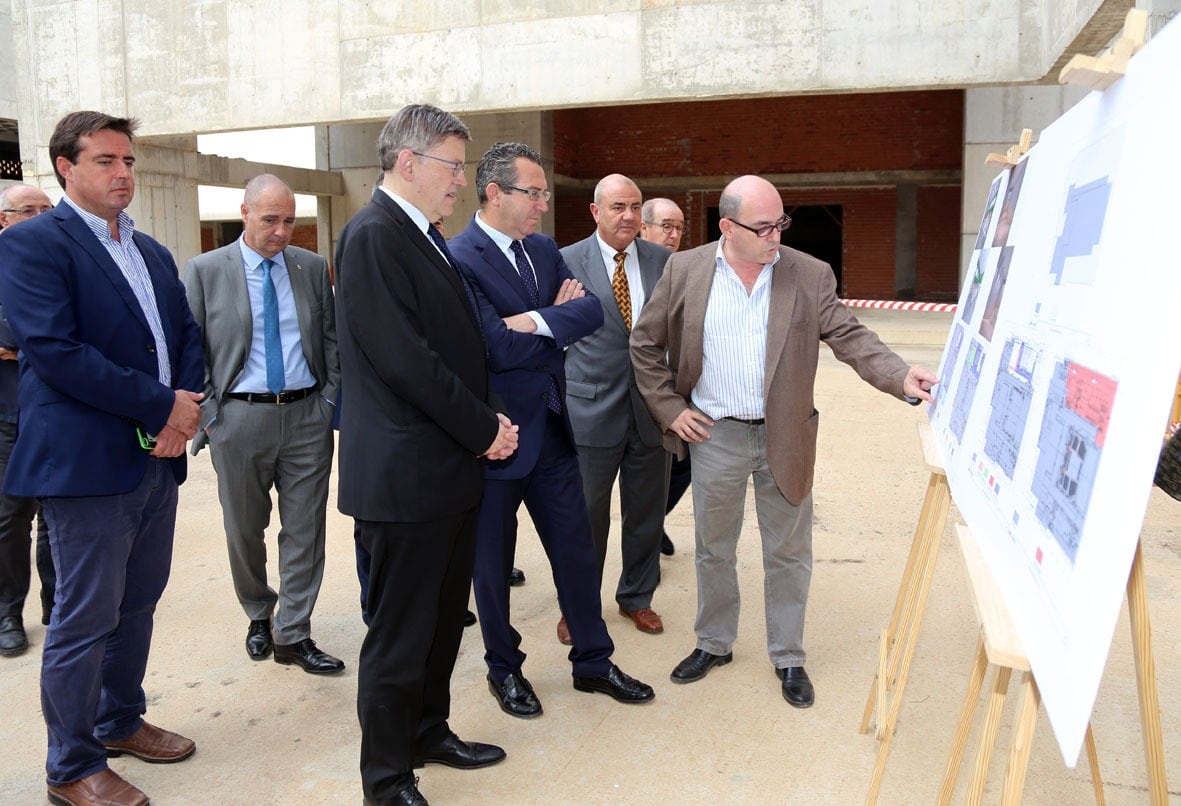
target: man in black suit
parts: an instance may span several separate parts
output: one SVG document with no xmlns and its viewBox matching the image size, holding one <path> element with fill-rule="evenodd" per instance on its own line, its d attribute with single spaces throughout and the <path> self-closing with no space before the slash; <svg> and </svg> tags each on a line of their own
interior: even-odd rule
<svg viewBox="0 0 1181 806">
<path fill-rule="evenodd" d="M 603 326 L 603 306 L 569 272 L 552 238 L 534 232 L 550 196 L 539 154 L 522 143 L 497 143 L 485 153 L 477 168 L 476 187 L 481 206 L 468 227 L 449 244 L 477 293 L 492 371 L 491 385 L 524 437 L 519 451 L 507 459 L 487 464 L 484 499 L 480 505 L 474 583 L 489 670 L 488 685 L 503 711 L 524 719 L 541 715 L 542 705 L 522 671 L 521 635 L 511 626 L 509 615 L 509 575 L 516 542 L 517 511 L 524 501 L 552 567 L 555 586 L 574 643 L 570 654 L 576 690 L 604 693 L 624 703 L 648 702 L 655 697 L 651 687 L 624 674 L 610 659 L 614 648 L 601 614 L 600 575 L 571 428 L 563 400 L 565 390 L 564 349 Z"/>
<path fill-rule="evenodd" d="M 366 803 L 425 804 L 411 770 L 428 762 L 475 769 L 497 763 L 506 756 L 500 747 L 461 741 L 449 728 L 450 679 L 460 643 L 473 566 L 476 513 L 483 490 L 483 457 L 505 459 L 517 448 L 516 428 L 490 404 L 485 346 L 472 294 L 431 222 L 451 214 L 464 177 L 467 126 L 453 115 L 427 105 L 411 105 L 400 110 L 384 127 L 378 141 L 383 181 L 370 202 L 342 229 L 336 259 L 338 346 L 342 373 L 338 499 L 339 509 L 356 520 L 358 533 L 371 561 L 367 608 L 371 622 L 359 657 L 358 712 L 362 731 L 360 767 Z"/>
</svg>

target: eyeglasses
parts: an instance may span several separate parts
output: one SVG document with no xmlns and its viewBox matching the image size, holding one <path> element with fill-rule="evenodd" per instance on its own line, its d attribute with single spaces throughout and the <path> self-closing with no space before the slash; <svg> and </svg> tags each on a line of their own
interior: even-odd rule
<svg viewBox="0 0 1181 806">
<path fill-rule="evenodd" d="M 552 193 L 548 190 L 528 189 L 510 185 L 499 185 L 503 190 L 510 191 L 516 191 L 525 194 L 531 201 L 535 203 L 541 200 L 549 201 Z"/>
<path fill-rule="evenodd" d="M 3 212 L 10 214 L 15 214 L 26 218 L 36 216 L 54 209 L 50 206 L 25 206 L 27 207 L 4 209 Z"/>
<path fill-rule="evenodd" d="M 766 237 L 774 231 L 782 232 L 787 230 L 791 226 L 792 220 L 789 215 L 785 215 L 774 223 L 755 228 L 741 223 L 734 219 L 728 219 L 734 224 L 753 233 L 760 238 Z"/>
<path fill-rule="evenodd" d="M 466 166 L 465 162 L 449 160 L 416 151 L 412 151 L 413 154 L 419 157 L 434 160 L 449 166 L 453 177 L 458 177 L 463 174 Z"/>
<path fill-rule="evenodd" d="M 658 226 L 665 234 L 670 234 L 674 232 L 683 233 L 685 228 L 685 224 L 676 224 L 667 221 L 659 223 L 651 222 L 642 222 L 650 226 Z"/>
</svg>

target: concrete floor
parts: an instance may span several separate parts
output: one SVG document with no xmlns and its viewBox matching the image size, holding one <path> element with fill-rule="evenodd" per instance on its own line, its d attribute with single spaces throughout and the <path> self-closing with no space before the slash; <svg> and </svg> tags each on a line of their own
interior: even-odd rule
<svg viewBox="0 0 1181 806">
<path fill-rule="evenodd" d="M 766 655 L 759 551 L 751 514 L 740 550 L 745 607 L 733 663 L 688 686 L 672 685 L 668 673 L 694 647 L 695 588 L 691 502 L 686 500 L 668 520 L 677 555 L 663 560 L 664 579 L 653 603 L 667 625 L 663 636 L 642 635 L 614 611 L 611 583 L 605 585 L 604 611 L 622 669 L 656 686 L 656 702 L 637 708 L 571 689 L 566 650 L 553 639 L 557 607 L 543 554 L 528 524 L 523 522 L 518 561 L 529 582 L 514 592 L 514 618 L 530 656 L 525 668 L 546 709 L 542 718 L 526 722 L 501 714 L 486 688 L 479 632 L 467 631 L 452 683 L 452 725 L 462 737 L 502 744 L 509 758 L 499 766 L 470 773 L 432 766 L 421 772 L 420 789 L 434 803 L 538 804 L 773 803 L 862 803 L 868 789 L 878 743 L 857 731 L 876 662 L 878 632 L 888 621 L 928 480 L 914 426 L 924 414 L 878 393 L 823 351 L 816 396 L 822 420 L 816 482 L 815 570 L 806 638 L 818 703 L 804 712 L 786 705 Z M 213 470 L 205 453 L 191 464 L 190 480 L 182 489 L 172 580 L 160 605 L 148 676 L 149 720 L 195 738 L 199 752 L 180 766 L 154 766 L 121 757 L 111 765 L 161 804 L 254 803 L 336 804 L 361 802 L 355 705 L 356 660 L 364 629 L 358 614 L 350 521 L 330 507 L 327 568 L 313 628 L 319 644 L 349 664 L 343 676 L 320 679 L 272 662 L 251 663 L 241 646 L 247 623 L 232 594 Z M 953 504 L 879 802 L 889 804 L 932 803 L 938 788 L 973 656 L 977 629 L 952 528 L 959 517 Z M 1181 755 L 1181 707 L 1175 697 L 1181 678 L 1181 505 L 1154 490 L 1142 533 L 1166 754 L 1172 766 Z M 44 729 L 38 699 L 39 650 L 44 638 L 32 597 L 26 614 L 33 648 L 20 658 L 0 658 L 0 697 L 7 715 L 0 736 L 0 804 L 44 803 Z M 1126 610 L 1116 631 L 1093 720 L 1109 804 L 1148 802 Z M 1044 714 L 1039 719 L 1025 790 L 1026 804 L 1088 803 L 1091 799 L 1087 769 L 1064 767 Z M 859 315 L 909 360 L 937 367 L 950 319 L 947 314 L 859 311 Z M 995 753 L 987 799 L 997 801 L 1005 754 Z M 618 573 L 618 556 L 609 559 L 608 580 Z M 1001 726 L 1005 740 L 1013 706 Z"/>
</svg>

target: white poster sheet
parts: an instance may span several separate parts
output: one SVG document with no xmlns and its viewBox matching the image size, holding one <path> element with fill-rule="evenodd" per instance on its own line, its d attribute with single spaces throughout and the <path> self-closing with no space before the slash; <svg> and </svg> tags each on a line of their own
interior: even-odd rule
<svg viewBox="0 0 1181 806">
<path fill-rule="evenodd" d="M 1037 145 L 1013 168 L 1003 171 L 993 184 L 941 365 L 930 417 L 954 499 L 998 582 L 1028 658 L 1066 765 L 1076 765 L 1118 617 L 1181 364 L 1181 318 L 1177 314 L 1181 283 L 1181 117 L 1176 99 L 1176 76 L 1181 75 L 1181 25 L 1174 21 L 1133 58 L 1126 77 L 1104 92 L 1092 92 L 1041 134 Z"/>
</svg>

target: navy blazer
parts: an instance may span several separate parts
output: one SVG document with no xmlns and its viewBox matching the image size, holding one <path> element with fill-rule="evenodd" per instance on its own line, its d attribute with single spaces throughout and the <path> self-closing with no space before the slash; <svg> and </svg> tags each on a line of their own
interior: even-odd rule
<svg viewBox="0 0 1181 806">
<path fill-rule="evenodd" d="M 164 246 L 138 231 L 133 237 L 151 276 L 171 364 L 172 390 L 159 383 L 155 343 L 142 309 L 123 273 L 79 215 L 64 200 L 51 212 L 26 222 L 0 237 L 0 298 L 20 351 L 20 427 L 4 483 L 5 494 L 40 497 L 113 495 L 129 492 L 143 480 L 149 457 L 136 438 L 136 425 L 157 434 L 169 418 L 175 399 L 173 389 L 202 391 L 204 363 L 199 329 L 191 314 L 173 257 Z M 186 467 L 184 454 L 169 461 L 178 484 L 185 479 Z"/>
<path fill-rule="evenodd" d="M 533 265 L 538 287 L 539 303 L 535 309 L 515 266 L 473 219 L 465 230 L 447 243 L 451 252 L 462 265 L 477 298 L 488 349 L 491 387 L 505 405 L 510 421 L 519 426 L 519 449 L 506 460 L 487 462 L 486 478 L 522 479 L 536 464 L 545 429 L 546 399 L 551 376 L 556 380 L 563 406 L 563 418 L 569 433 L 570 425 L 566 410 L 565 348 L 602 327 L 604 316 L 601 303 L 588 291 L 586 296 L 557 306 L 552 303 L 563 280 L 574 279 L 552 238 L 541 234 L 531 234 L 522 243 Z M 511 331 L 502 318 L 536 309 L 553 333 L 553 338 Z"/>
</svg>

